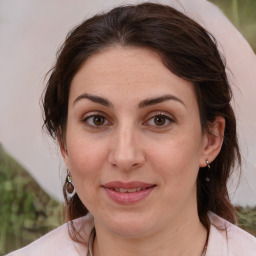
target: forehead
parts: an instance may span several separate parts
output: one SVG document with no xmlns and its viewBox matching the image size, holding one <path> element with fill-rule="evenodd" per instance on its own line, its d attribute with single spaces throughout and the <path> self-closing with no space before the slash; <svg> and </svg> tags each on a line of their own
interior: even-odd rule
<svg viewBox="0 0 256 256">
<path fill-rule="evenodd" d="M 195 99 L 195 90 L 193 84 L 177 76 L 164 66 L 160 57 L 157 53 L 149 49 L 144 48 L 126 47 L 116 46 L 107 49 L 90 57 L 81 67 L 72 80 L 70 94 L 70 100 L 73 100 L 82 93 L 90 93 L 109 98 L 116 96 L 125 99 L 130 96 L 141 101 L 140 97 L 148 97 L 157 96 L 166 93 L 170 93 L 177 96 L 186 95 Z"/>
</svg>

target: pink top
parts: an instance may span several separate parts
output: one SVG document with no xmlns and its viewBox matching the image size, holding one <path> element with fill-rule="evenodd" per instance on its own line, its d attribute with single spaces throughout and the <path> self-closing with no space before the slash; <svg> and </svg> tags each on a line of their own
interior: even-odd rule
<svg viewBox="0 0 256 256">
<path fill-rule="evenodd" d="M 68 234 L 68 230 L 67 223 L 45 235 L 29 245 L 23 248 L 11 253 L 5 256 L 86 256 L 86 252 L 88 251 L 88 243 L 89 235 L 93 227 L 93 219 L 90 214 L 75 221 L 78 228 L 85 224 L 85 228 L 81 232 L 82 237 L 88 242 L 81 244 L 72 241 Z M 256 238 L 243 230 L 223 219 L 213 213 L 209 213 L 211 224 L 208 245 L 206 256 L 256 256 Z"/>
</svg>

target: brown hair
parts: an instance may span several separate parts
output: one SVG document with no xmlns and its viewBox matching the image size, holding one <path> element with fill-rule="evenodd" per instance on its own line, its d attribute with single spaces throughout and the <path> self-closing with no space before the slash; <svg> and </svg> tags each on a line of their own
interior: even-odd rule
<svg viewBox="0 0 256 256">
<path fill-rule="evenodd" d="M 50 134 L 53 138 L 65 141 L 65 130 L 67 118 L 69 89 L 72 79 L 84 62 L 92 55 L 113 45 L 146 47 L 155 51 L 159 54 L 165 66 L 172 72 L 178 76 L 193 83 L 195 87 L 199 106 L 202 131 L 210 131 L 211 124 L 218 115 L 224 117 L 226 124 L 223 143 L 220 153 L 212 164 L 209 172 L 207 168 L 200 168 L 197 180 L 197 192 L 198 210 L 200 221 L 209 230 L 208 210 L 213 212 L 233 223 L 236 221 L 234 209 L 230 201 L 227 189 L 227 181 L 236 162 L 240 165 L 240 154 L 237 140 L 235 115 L 230 104 L 232 94 L 225 70 L 225 63 L 217 48 L 217 43 L 213 36 L 193 20 L 176 10 L 168 6 L 150 3 L 119 7 L 108 12 L 89 18 L 70 32 L 58 54 L 56 65 L 51 71 L 43 100 L 44 114 L 44 124 Z M 67 220 L 72 220 L 78 217 L 86 215 L 88 211 L 79 198 L 77 194 L 68 202 L 64 185 L 63 189 L 66 205 Z M 207 174 L 210 179 L 210 183 L 205 180 Z"/>
</svg>

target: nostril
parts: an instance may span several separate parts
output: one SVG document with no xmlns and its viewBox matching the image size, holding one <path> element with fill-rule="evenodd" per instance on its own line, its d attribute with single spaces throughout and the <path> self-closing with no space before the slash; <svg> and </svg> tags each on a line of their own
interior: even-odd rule
<svg viewBox="0 0 256 256">
<path fill-rule="evenodd" d="M 145 161 L 144 155 L 138 152 L 134 154 L 121 154 L 116 152 L 112 152 L 111 154 L 110 152 L 109 160 L 110 164 L 114 167 L 118 167 L 121 170 L 132 170 L 142 166 Z"/>
</svg>

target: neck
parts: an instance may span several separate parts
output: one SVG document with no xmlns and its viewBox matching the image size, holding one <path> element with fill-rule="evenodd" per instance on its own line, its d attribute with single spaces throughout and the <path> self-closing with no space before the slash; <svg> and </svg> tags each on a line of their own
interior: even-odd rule
<svg viewBox="0 0 256 256">
<path fill-rule="evenodd" d="M 197 213 L 194 215 L 186 215 L 184 219 L 179 215 L 179 220 L 175 219 L 175 222 L 171 223 L 163 228 L 159 228 L 159 230 L 147 236 L 132 238 L 122 237 L 116 234 L 109 232 L 96 223 L 95 222 L 96 236 L 93 248 L 94 256 L 133 256 L 137 255 L 144 256 L 192 256 L 201 256 L 207 236 L 207 231 L 200 222 Z"/>
</svg>

